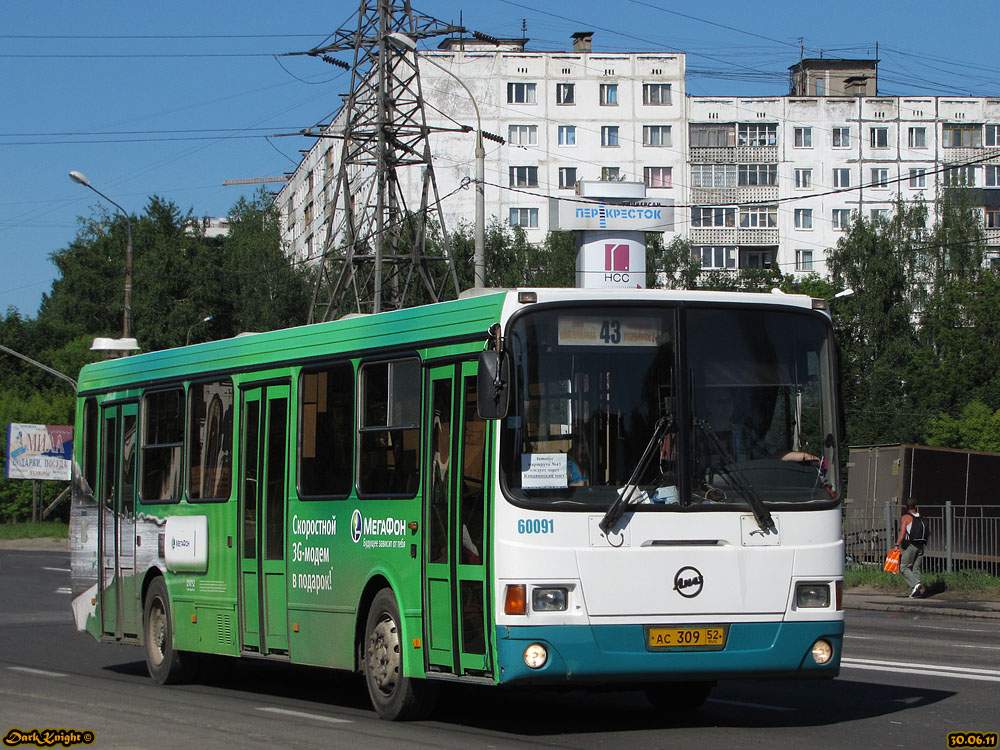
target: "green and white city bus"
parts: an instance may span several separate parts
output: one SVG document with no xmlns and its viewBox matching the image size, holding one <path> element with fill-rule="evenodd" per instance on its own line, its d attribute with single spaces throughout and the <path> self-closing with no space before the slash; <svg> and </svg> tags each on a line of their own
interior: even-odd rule
<svg viewBox="0 0 1000 750">
<path fill-rule="evenodd" d="M 441 681 L 511 686 L 641 686 L 655 706 L 671 709 L 702 704 L 717 680 L 748 677 L 833 678 L 839 671 L 843 628 L 843 548 L 838 470 L 839 413 L 834 342 L 826 303 L 803 296 L 638 290 L 499 290 L 444 303 L 223 340 L 86 365 L 79 377 L 71 534 L 75 622 L 98 640 L 143 645 L 150 674 L 160 684 L 190 679 L 203 654 L 275 660 L 363 672 L 375 710 L 388 720 L 424 716 Z"/>
</svg>

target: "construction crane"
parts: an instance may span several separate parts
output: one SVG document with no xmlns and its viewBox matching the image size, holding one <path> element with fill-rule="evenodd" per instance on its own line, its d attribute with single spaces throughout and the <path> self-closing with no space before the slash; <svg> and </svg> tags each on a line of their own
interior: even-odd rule
<svg viewBox="0 0 1000 750">
<path fill-rule="evenodd" d="M 413 11 L 408 0 L 361 0 L 356 27 L 339 30 L 327 38 L 332 41 L 302 53 L 351 70 L 351 88 L 336 119 L 342 142 L 333 199 L 327 206 L 324 243 L 310 310 L 310 322 L 328 320 L 349 312 L 376 312 L 441 299 L 450 285 L 458 295 L 458 276 L 452 259 L 432 162 L 427 126 L 416 56 L 394 44 L 391 34 L 402 33 L 414 41 L 463 32 L 463 27 L 446 24 Z M 404 169 L 421 169 L 420 205 L 408 207 L 399 176 Z M 440 227 L 443 247 L 434 249 L 428 241 L 428 230 L 436 224 Z M 351 66 L 331 54 L 348 51 L 354 57 Z"/>
</svg>

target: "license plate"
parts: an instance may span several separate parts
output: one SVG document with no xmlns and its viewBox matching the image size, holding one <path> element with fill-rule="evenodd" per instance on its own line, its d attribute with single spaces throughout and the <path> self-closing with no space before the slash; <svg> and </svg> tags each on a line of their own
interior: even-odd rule
<svg viewBox="0 0 1000 750">
<path fill-rule="evenodd" d="M 728 625 L 661 627 L 646 626 L 646 642 L 648 650 L 721 650 L 725 647 L 728 631 Z"/>
</svg>

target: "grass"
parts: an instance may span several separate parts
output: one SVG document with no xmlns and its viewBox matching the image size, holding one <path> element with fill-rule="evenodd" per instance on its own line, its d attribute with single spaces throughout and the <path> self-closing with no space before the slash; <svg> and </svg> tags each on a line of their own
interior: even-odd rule
<svg viewBox="0 0 1000 750">
<path fill-rule="evenodd" d="M 65 522 L 35 522 L 14 523 L 0 523 L 0 540 L 39 538 L 68 538 L 68 526 Z"/>
<path fill-rule="evenodd" d="M 954 573 L 923 573 L 922 577 L 925 587 L 931 590 L 989 593 L 1000 596 L 1000 578 L 975 570 L 962 570 Z M 886 573 L 874 566 L 865 566 L 853 565 L 846 568 L 844 582 L 845 588 L 859 587 L 863 586 L 888 591 L 903 592 L 908 588 L 903 576 Z"/>
</svg>

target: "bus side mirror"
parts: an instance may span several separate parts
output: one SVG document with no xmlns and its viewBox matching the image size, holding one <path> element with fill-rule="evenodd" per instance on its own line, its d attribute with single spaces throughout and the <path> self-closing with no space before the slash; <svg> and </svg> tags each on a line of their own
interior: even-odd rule
<svg viewBox="0 0 1000 750">
<path fill-rule="evenodd" d="M 493 349 L 488 349 L 480 353 L 478 364 L 477 394 L 478 410 L 479 416 L 484 419 L 501 419 L 507 415 L 509 403 L 509 372 L 508 357 L 504 354 L 499 354 Z"/>
</svg>

